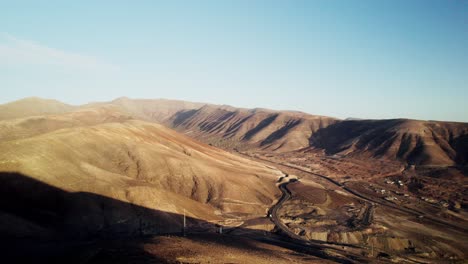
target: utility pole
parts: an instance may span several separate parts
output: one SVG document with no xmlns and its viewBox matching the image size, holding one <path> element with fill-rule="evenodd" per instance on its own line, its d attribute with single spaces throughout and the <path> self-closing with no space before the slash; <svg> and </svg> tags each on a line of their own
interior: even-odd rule
<svg viewBox="0 0 468 264">
<path fill-rule="evenodd" d="M 185 230 L 186 232 L 186 211 L 184 207 L 184 211 L 183 226 L 183 236 L 187 235 L 186 234 Z"/>
</svg>

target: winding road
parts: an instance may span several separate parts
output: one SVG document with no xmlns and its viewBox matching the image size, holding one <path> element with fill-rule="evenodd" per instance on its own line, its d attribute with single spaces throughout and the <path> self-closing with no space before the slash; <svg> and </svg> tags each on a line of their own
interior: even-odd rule
<svg viewBox="0 0 468 264">
<path fill-rule="evenodd" d="M 291 193 L 287 187 L 287 185 L 292 182 L 291 181 L 287 181 L 289 182 L 282 183 L 278 186 L 282 193 L 282 195 L 278 202 L 268 211 L 268 215 L 273 223 L 280 229 L 289 236 L 296 239 L 303 240 L 305 239 L 303 238 L 291 231 L 289 229 L 285 224 L 281 222 L 278 215 L 278 211 L 282 206 L 285 202 L 291 198 Z"/>
<path fill-rule="evenodd" d="M 290 179 L 289 181 L 279 184 L 278 187 L 281 191 L 282 195 L 276 204 L 269 209 L 268 214 L 270 219 L 281 232 L 287 236 L 295 241 L 295 243 L 299 243 L 303 245 L 334 249 L 337 250 L 342 250 L 345 248 L 351 249 L 352 248 L 361 248 L 358 246 L 349 244 L 333 243 L 317 240 L 308 239 L 296 234 L 289 229 L 280 219 L 278 215 L 278 210 L 282 207 L 284 203 L 290 199 L 292 195 L 290 190 L 288 189 L 287 185 L 294 182 L 299 181 L 296 179 Z M 287 173 L 282 178 L 287 180 Z"/>
</svg>

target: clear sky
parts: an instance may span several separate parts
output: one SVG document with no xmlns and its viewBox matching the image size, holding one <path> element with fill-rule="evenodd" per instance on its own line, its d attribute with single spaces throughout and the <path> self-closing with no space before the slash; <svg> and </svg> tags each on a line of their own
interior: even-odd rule
<svg viewBox="0 0 468 264">
<path fill-rule="evenodd" d="M 468 0 L 340 1 L 252 1 L 102 1 L 42 1 L 0 0 L 0 103 L 31 96 L 57 99 L 70 104 L 112 100 L 117 97 L 178 99 L 246 107 L 299 110 L 311 113 L 338 117 L 383 118 L 405 117 L 419 119 L 468 121 Z"/>
</svg>

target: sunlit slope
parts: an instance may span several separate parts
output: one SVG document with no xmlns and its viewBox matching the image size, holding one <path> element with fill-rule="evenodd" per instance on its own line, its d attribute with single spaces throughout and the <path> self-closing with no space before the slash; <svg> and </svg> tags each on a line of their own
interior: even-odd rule
<svg viewBox="0 0 468 264">
<path fill-rule="evenodd" d="M 76 107 L 55 100 L 38 98 L 39 97 L 31 97 L 4 104 L 0 104 L 0 120 L 19 118 L 23 117 L 40 115 L 51 114 L 59 114 L 68 112 L 73 111 Z"/>
<path fill-rule="evenodd" d="M 20 118 L 4 120 L 0 121 L 0 141 L 5 141 L 25 138 L 50 132 L 60 129 L 81 126 L 88 126 L 105 123 L 117 122 L 121 122 L 132 119 L 132 117 L 120 111 L 117 107 L 108 105 L 91 108 L 85 108 L 62 114 L 51 114 L 44 116 L 31 116 Z"/>
<path fill-rule="evenodd" d="M 127 114 L 131 115 L 135 118 L 147 121 L 163 123 L 179 112 L 194 109 L 199 109 L 206 104 L 178 100 L 156 99 L 131 99 L 124 96 L 108 102 L 91 103 L 80 107 L 85 108 L 93 108 L 97 106 L 112 106 Z"/>
<path fill-rule="evenodd" d="M 229 107 L 224 107 L 207 105 L 197 110 L 189 110 L 175 114 L 166 124 L 193 137 L 198 138 L 216 145 L 228 148 L 246 148 L 270 151 L 290 151 L 304 148 L 309 146 L 309 139 L 313 133 L 320 129 L 338 121 L 332 118 L 320 116 L 316 116 L 298 112 L 286 111 L 276 111 L 264 109 L 244 109 Z"/>
<path fill-rule="evenodd" d="M 208 143 L 225 148 L 251 148 L 268 151 L 290 151 L 304 148 L 309 146 L 309 137 L 318 130 L 338 121 L 337 119 L 292 111 L 277 111 L 265 109 L 249 109 L 239 108 L 223 105 L 206 104 L 175 100 L 155 99 L 132 99 L 124 97 L 108 102 L 90 104 L 81 107 L 112 106 L 124 113 L 138 119 L 160 123 Z"/>
<path fill-rule="evenodd" d="M 235 149 L 272 152 L 286 152 L 309 149 L 324 151 L 328 154 L 336 154 L 356 156 L 363 158 L 382 158 L 400 161 L 404 163 L 423 165 L 459 165 L 466 164 L 468 157 L 468 123 L 462 123 L 400 119 L 386 120 L 343 120 L 291 111 L 277 111 L 265 109 L 248 109 L 226 106 L 160 99 L 132 99 L 123 97 L 109 102 L 93 103 L 76 107 L 71 107 L 56 101 L 36 98 L 29 98 L 6 104 L 0 106 L 0 117 L 9 117 L 0 124 L 0 140 L 11 140 L 23 138 L 67 127 L 84 126 L 135 119 L 162 124 L 203 142 L 226 149 Z M 37 115 L 43 112 L 47 112 L 46 116 Z"/>
<path fill-rule="evenodd" d="M 206 221 L 216 221 L 230 218 L 233 214 L 253 217 L 263 215 L 279 193 L 274 184 L 279 172 L 254 162 L 237 157 L 226 152 L 197 142 L 161 125 L 134 120 L 106 123 L 92 126 L 78 126 L 61 129 L 20 139 L 0 142 L 0 172 L 18 172 L 33 179 L 72 194 L 81 193 L 89 193 L 154 210 L 174 216 L 181 215 L 185 209 L 188 216 Z M 102 208 L 92 199 L 85 199 L 78 207 L 75 200 L 70 206 L 74 211 L 65 219 L 79 217 L 81 209 L 98 208 L 86 214 L 91 214 L 84 223 L 94 227 L 107 226 L 124 222 L 134 222 L 142 216 L 127 208 Z M 170 225 L 172 221 L 168 215 L 155 217 L 162 219 L 158 226 L 168 232 L 180 230 L 180 225 Z M 0 214 L 4 220 L 14 218 L 18 222 L 11 222 L 24 224 L 20 217 L 11 216 L 11 212 Z M 26 192 L 22 195 L 34 197 L 36 190 L 23 190 L 20 185 L 17 192 Z M 135 224 L 123 230 L 136 229 Z"/>
</svg>

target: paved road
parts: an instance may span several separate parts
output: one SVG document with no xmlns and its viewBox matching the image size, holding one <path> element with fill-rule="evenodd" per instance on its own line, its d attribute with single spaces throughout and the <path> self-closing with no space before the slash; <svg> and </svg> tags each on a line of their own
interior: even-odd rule
<svg viewBox="0 0 468 264">
<path fill-rule="evenodd" d="M 365 210 L 363 215 L 362 222 L 361 222 L 363 226 L 369 226 L 371 225 L 373 220 L 374 206 L 373 204 L 369 204 L 371 205 L 367 206 Z"/>
<path fill-rule="evenodd" d="M 283 183 L 278 186 L 282 193 L 282 195 L 278 202 L 271 208 L 270 209 L 268 213 L 269 218 L 273 221 L 275 225 L 285 233 L 291 237 L 296 239 L 303 240 L 303 238 L 290 231 L 288 227 L 285 225 L 280 220 L 278 216 L 278 211 L 282 206 L 285 202 L 291 198 L 291 193 L 287 187 L 287 185 L 291 182 L 287 182 Z"/>
<path fill-rule="evenodd" d="M 278 186 L 282 193 L 282 195 L 277 203 L 268 211 L 268 215 L 270 219 L 276 226 L 278 228 L 285 234 L 289 237 L 298 241 L 305 245 L 312 246 L 317 246 L 326 247 L 334 249 L 342 249 L 343 246 L 350 248 L 359 248 L 359 246 L 347 244 L 337 243 L 332 243 L 319 240 L 315 240 L 307 239 L 301 236 L 296 234 L 289 229 L 280 219 L 278 215 L 278 210 L 282 207 L 284 203 L 290 199 L 292 195 L 290 191 L 287 187 L 287 185 L 298 180 L 292 179 L 287 182 L 282 183 Z M 287 174 L 283 177 L 287 179 Z"/>
<path fill-rule="evenodd" d="M 327 259 L 333 260 L 339 263 L 366 263 L 370 262 L 368 258 L 361 256 L 362 248 L 356 245 L 336 243 L 332 243 L 318 240 L 310 240 L 296 234 L 289 229 L 280 219 L 278 215 L 278 210 L 282 207 L 284 203 L 290 199 L 292 195 L 287 186 L 289 184 L 296 181 L 295 179 L 288 180 L 290 181 L 279 184 L 278 187 L 281 191 L 282 195 L 276 204 L 267 212 L 270 219 L 282 233 L 289 237 L 296 248 L 299 248 L 305 252 L 312 250 L 316 254 L 321 252 L 322 250 L 327 249 L 337 250 L 337 252 L 342 252 L 349 259 L 333 259 L 333 256 L 325 254 Z M 290 243 L 284 240 L 283 239 L 280 243 Z M 287 173 L 282 178 L 287 180 Z M 321 249 L 318 252 L 317 249 Z"/>
</svg>

